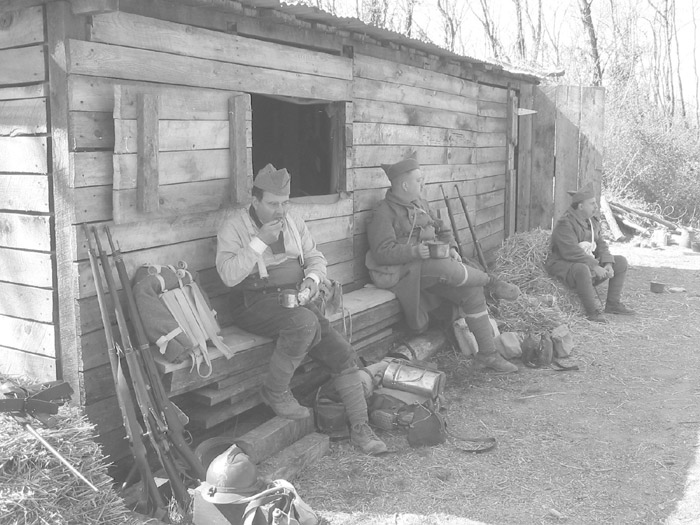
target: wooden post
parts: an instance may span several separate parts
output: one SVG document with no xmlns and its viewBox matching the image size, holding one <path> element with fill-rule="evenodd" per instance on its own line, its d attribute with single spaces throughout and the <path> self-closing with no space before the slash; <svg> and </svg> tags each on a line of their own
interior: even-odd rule
<svg viewBox="0 0 700 525">
<path fill-rule="evenodd" d="M 247 95 L 239 95 L 229 98 L 229 131 L 230 167 L 231 171 L 230 178 L 230 189 L 229 198 L 232 205 L 244 202 L 249 196 L 252 186 L 252 174 L 248 171 L 246 136 L 246 111 L 249 99 Z"/>
<path fill-rule="evenodd" d="M 515 161 L 515 157 L 517 149 L 518 131 L 518 119 L 517 114 L 518 98 L 510 83 L 508 89 L 506 143 L 506 168 L 505 179 L 506 183 L 505 190 L 504 219 L 504 236 L 507 237 L 515 233 L 516 215 L 517 182 L 516 178 Z"/>
<path fill-rule="evenodd" d="M 328 107 L 328 112 L 330 119 L 331 163 L 330 172 L 330 186 L 331 192 L 341 191 L 345 191 L 347 186 L 346 181 L 346 159 L 345 138 L 346 116 L 346 102 L 333 102 Z"/>
<path fill-rule="evenodd" d="M 157 211 L 159 206 L 159 95 L 144 93 L 139 93 L 137 97 L 137 141 L 138 145 L 137 160 L 137 211 L 147 213 Z"/>
<path fill-rule="evenodd" d="M 66 61 L 69 31 L 68 27 L 71 15 L 69 5 L 65 2 L 53 2 L 46 5 L 48 45 L 49 109 L 51 128 L 51 177 L 53 181 L 53 205 L 55 228 L 56 256 L 56 276 L 55 285 L 58 313 L 57 342 L 58 378 L 65 380 L 72 386 L 77 398 L 72 399 L 73 403 L 83 405 L 84 393 L 80 387 L 81 347 L 78 329 L 79 319 L 77 311 L 78 282 L 72 254 L 76 253 L 74 195 L 71 185 L 72 170 L 68 131 L 68 89 Z"/>
<path fill-rule="evenodd" d="M 516 232 L 528 231 L 530 227 L 530 196 L 532 173 L 532 132 L 534 115 L 526 115 L 521 119 L 518 115 L 518 144 L 516 194 Z M 519 100 L 519 106 L 523 108 L 532 109 L 534 101 L 532 84 L 521 84 Z"/>
</svg>

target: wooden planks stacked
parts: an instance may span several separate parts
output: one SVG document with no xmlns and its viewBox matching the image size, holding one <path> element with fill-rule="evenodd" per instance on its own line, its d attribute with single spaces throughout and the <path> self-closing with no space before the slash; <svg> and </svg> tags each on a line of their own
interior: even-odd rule
<svg viewBox="0 0 700 525">
<path fill-rule="evenodd" d="M 48 154 L 51 138 L 48 134 L 48 73 L 46 69 L 44 7 L 38 6 L 22 9 L 0 8 L 0 138 L 0 277 L 0 350 L 3 356 L 0 373 L 29 375 L 41 381 L 56 380 L 56 351 L 54 266 L 51 239 L 51 214 L 55 211 L 50 199 L 52 167 Z"/>
<path fill-rule="evenodd" d="M 177 396 L 178 405 L 188 414 L 192 425 L 198 428 L 208 429 L 260 404 L 258 389 L 267 371 L 267 365 L 274 348 L 274 341 L 268 338 L 253 335 L 231 326 L 222 331 L 225 340 L 236 354 L 228 361 L 212 348 L 213 372 L 209 378 L 199 378 L 196 373 L 190 372 L 188 363 L 175 365 L 159 360 L 158 365 L 163 375 L 164 384 L 171 397 Z M 333 326 L 343 333 L 345 327 L 356 351 L 373 361 L 387 353 L 396 336 L 393 327 L 401 318 L 398 302 L 391 292 L 368 287 L 346 294 L 344 298 L 345 316 L 338 313 L 330 317 Z M 327 380 L 330 376 L 311 361 L 307 361 L 301 365 L 292 383 L 292 388 L 307 392 Z"/>
</svg>

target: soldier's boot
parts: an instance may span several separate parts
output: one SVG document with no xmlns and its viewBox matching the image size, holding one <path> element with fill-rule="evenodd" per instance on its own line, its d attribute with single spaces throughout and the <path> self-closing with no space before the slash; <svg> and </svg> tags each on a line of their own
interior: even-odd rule
<svg viewBox="0 0 700 525">
<path fill-rule="evenodd" d="M 520 293 L 519 287 L 513 284 L 500 280 L 494 276 L 490 276 L 489 281 L 486 287 L 494 298 L 509 301 L 514 301 L 519 297 Z"/>
<path fill-rule="evenodd" d="M 300 355 L 294 355 L 286 348 L 285 344 L 279 341 L 271 358 L 268 373 L 261 388 L 260 393 L 263 400 L 279 417 L 287 419 L 304 419 L 310 415 L 309 409 L 300 405 L 290 391 L 290 382 L 295 371 L 305 356 L 305 352 Z"/>
<path fill-rule="evenodd" d="M 466 314 L 465 319 L 470 330 L 473 334 L 477 342 L 478 350 L 475 359 L 480 368 L 487 369 L 500 373 L 513 373 L 518 371 L 518 367 L 505 359 L 498 352 L 495 347 L 493 329 L 489 320 L 487 311 L 485 311 L 475 314 Z"/>
<path fill-rule="evenodd" d="M 375 435 L 368 423 L 368 410 L 361 378 L 359 370 L 355 369 L 346 371 L 335 377 L 334 385 L 343 402 L 350 425 L 350 437 L 351 443 L 367 454 L 372 455 L 384 454 L 388 451 L 386 444 Z"/>
<path fill-rule="evenodd" d="M 605 312 L 620 315 L 634 315 L 636 312 L 624 305 L 621 301 L 621 296 L 628 267 L 626 259 L 620 256 L 615 256 L 614 275 L 610 280 L 608 287 L 608 291 L 606 301 Z"/>
</svg>

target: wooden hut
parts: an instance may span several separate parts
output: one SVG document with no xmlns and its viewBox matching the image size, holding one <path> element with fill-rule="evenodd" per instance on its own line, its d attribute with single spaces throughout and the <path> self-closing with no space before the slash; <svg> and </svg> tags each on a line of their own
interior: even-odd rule
<svg viewBox="0 0 700 525">
<path fill-rule="evenodd" d="M 379 164 L 396 161 L 415 149 L 426 175 L 428 196 L 445 210 L 440 184 L 445 188 L 459 224 L 458 238 L 469 253 L 472 243 L 455 188 L 464 196 L 484 250 L 494 249 L 516 226 L 518 99 L 522 92 L 532 93 L 537 77 L 466 57 L 350 19 L 337 18 L 312 8 L 279 4 L 276 0 L 0 0 L 0 329 L 0 371 L 33 376 L 41 380 L 65 379 L 74 386 L 77 401 L 97 425 L 101 441 L 115 458 L 126 451 L 82 224 L 109 225 L 123 252 L 130 272 L 145 263 L 171 263 L 185 259 L 199 273 L 226 328 L 236 323 L 226 315 L 225 290 L 214 268 L 217 223 L 226 208 L 247 203 L 254 173 L 268 162 L 289 168 L 293 178 L 292 196 L 328 259 L 330 276 L 342 283 L 348 296 L 369 281 L 364 267 L 366 218 L 389 184 Z M 240 360 L 223 362 L 206 382 L 182 369 L 161 364 L 167 387 L 196 413 L 217 413 L 198 421 L 205 429 L 256 405 L 260 400 L 241 390 L 241 370 L 259 370 L 260 363 L 242 351 Z M 356 295 L 353 341 L 360 350 L 390 344 L 399 315 L 395 299 Z M 241 348 L 271 348 L 270 341 L 238 334 Z M 256 384 L 255 373 L 249 372 L 245 389 Z"/>
</svg>

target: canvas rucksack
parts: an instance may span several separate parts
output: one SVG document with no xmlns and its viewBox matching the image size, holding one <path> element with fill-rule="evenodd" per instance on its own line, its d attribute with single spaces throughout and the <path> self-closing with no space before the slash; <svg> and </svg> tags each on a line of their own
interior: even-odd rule
<svg viewBox="0 0 700 525">
<path fill-rule="evenodd" d="M 208 377 L 212 371 L 207 342 L 210 341 L 229 359 L 233 354 L 221 337 L 215 311 L 211 307 L 208 299 L 197 283 L 197 275 L 187 269 L 187 263 L 181 262 L 176 266 L 145 265 L 138 269 L 134 277 L 133 292 L 140 318 L 149 341 L 157 346 L 159 352 L 167 361 L 177 363 L 192 359 L 191 372 L 194 368 L 201 377 Z"/>
</svg>

